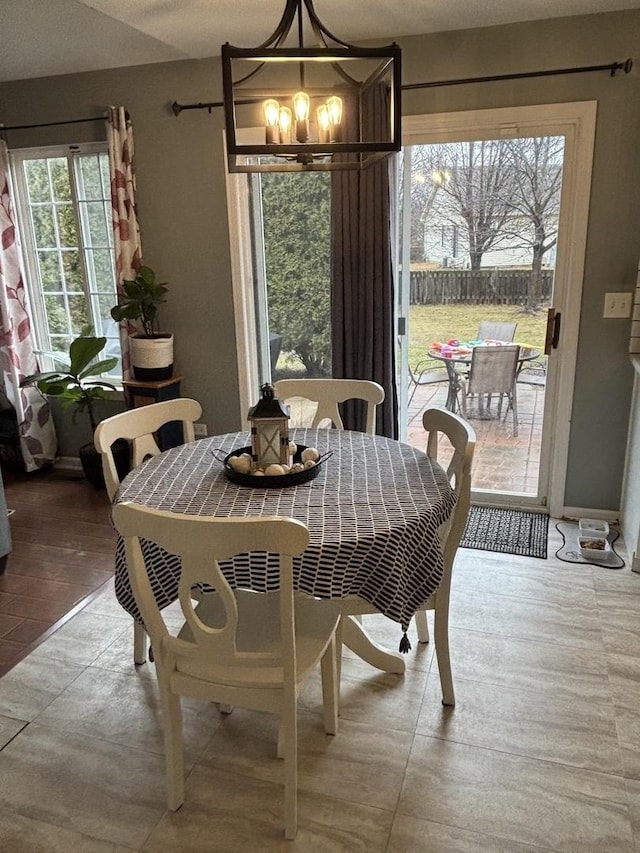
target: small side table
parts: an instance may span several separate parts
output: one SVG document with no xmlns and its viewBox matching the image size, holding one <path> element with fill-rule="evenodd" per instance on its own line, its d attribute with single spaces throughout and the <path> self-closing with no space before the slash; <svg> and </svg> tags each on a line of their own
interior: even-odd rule
<svg viewBox="0 0 640 853">
<path fill-rule="evenodd" d="M 178 398 L 180 397 L 180 384 L 183 376 L 174 376 L 173 378 L 152 382 L 133 380 L 123 380 L 124 396 L 126 407 L 130 409 L 150 404 Z M 158 444 L 161 451 L 176 447 L 183 443 L 182 423 L 175 421 L 167 424 L 158 430 Z"/>
</svg>

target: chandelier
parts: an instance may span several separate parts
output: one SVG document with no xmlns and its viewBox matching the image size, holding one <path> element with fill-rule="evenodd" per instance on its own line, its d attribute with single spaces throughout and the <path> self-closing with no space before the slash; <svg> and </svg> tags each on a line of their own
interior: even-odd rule
<svg viewBox="0 0 640 853">
<path fill-rule="evenodd" d="M 241 48 L 225 43 L 221 49 L 228 167 L 230 172 L 305 171 L 361 169 L 401 148 L 401 50 L 396 44 L 372 48 L 362 48 L 351 45 L 334 36 L 318 18 L 311 0 L 286 0 L 284 12 L 274 33 L 257 48 Z M 307 32 L 312 33 L 315 46 L 305 46 L 304 10 L 308 18 Z M 296 46 L 287 46 L 287 41 L 295 22 L 297 31 Z"/>
</svg>

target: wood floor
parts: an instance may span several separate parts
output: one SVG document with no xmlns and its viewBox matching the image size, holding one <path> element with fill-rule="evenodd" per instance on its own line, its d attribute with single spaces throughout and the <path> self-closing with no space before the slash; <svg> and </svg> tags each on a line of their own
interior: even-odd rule
<svg viewBox="0 0 640 853">
<path fill-rule="evenodd" d="M 13 548 L 8 558 L 6 571 L 0 578 L 0 677 L 23 658 L 45 637 L 67 620 L 108 582 L 113 574 L 115 535 L 110 522 L 110 507 L 106 492 L 96 490 L 85 480 L 48 470 L 28 475 L 2 470 L 8 510 L 13 510 L 10 519 Z"/>
</svg>

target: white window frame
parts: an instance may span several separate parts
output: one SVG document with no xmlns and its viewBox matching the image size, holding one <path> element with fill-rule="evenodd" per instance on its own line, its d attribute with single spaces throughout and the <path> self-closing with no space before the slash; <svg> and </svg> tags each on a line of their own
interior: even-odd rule
<svg viewBox="0 0 640 853">
<path fill-rule="evenodd" d="M 49 334 L 44 295 L 37 258 L 36 248 L 29 210 L 29 201 L 23 169 L 24 163 L 30 160 L 65 157 L 71 164 L 71 194 L 77 226 L 80 260 L 83 271 L 83 287 L 88 309 L 96 335 L 102 334 L 100 317 L 99 296 L 96 286 L 92 284 L 85 260 L 86 251 L 92 248 L 85 240 L 88 226 L 83 213 L 82 200 L 79 196 L 74 161 L 78 156 L 108 153 L 107 141 L 103 142 L 15 149 L 10 152 L 10 158 L 16 202 L 16 209 L 24 270 L 24 277 L 35 344 L 35 349 L 42 370 L 53 370 L 56 365 L 50 354 L 53 348 Z M 116 277 L 114 249 L 111 242 L 113 281 L 113 299 L 116 304 Z M 104 377 L 118 386 L 121 381 L 121 371 L 116 367 L 116 371 Z M 110 336 L 110 340 L 116 340 L 115 336 Z"/>
</svg>

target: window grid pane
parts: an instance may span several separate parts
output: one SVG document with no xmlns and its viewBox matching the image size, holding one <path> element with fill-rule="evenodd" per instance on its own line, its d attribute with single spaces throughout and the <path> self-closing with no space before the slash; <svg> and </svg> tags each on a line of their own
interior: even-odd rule
<svg viewBox="0 0 640 853">
<path fill-rule="evenodd" d="M 37 329 L 40 348 L 50 351 L 67 352 L 71 340 L 89 326 L 93 328 L 95 335 L 107 335 L 108 341 L 104 356 L 120 356 L 118 325 L 110 318 L 110 308 L 116 301 L 115 264 L 111 215 L 108 156 L 105 152 L 91 153 L 74 152 L 64 156 L 24 158 L 21 177 L 24 181 L 24 193 L 34 246 L 33 261 L 40 283 L 39 303 L 43 306 L 34 323 L 45 327 Z M 121 370 L 119 365 L 112 373 L 114 377 Z"/>
<path fill-rule="evenodd" d="M 120 358 L 119 331 L 117 324 L 112 320 L 109 309 L 116 302 L 115 265 L 111 219 L 111 207 L 108 160 L 105 154 L 91 156 L 86 155 L 75 158 L 75 175 L 78 187 L 78 207 L 84 242 L 84 262 L 87 286 L 87 292 L 95 335 L 105 335 L 108 340 L 103 356 L 115 356 Z"/>
</svg>

